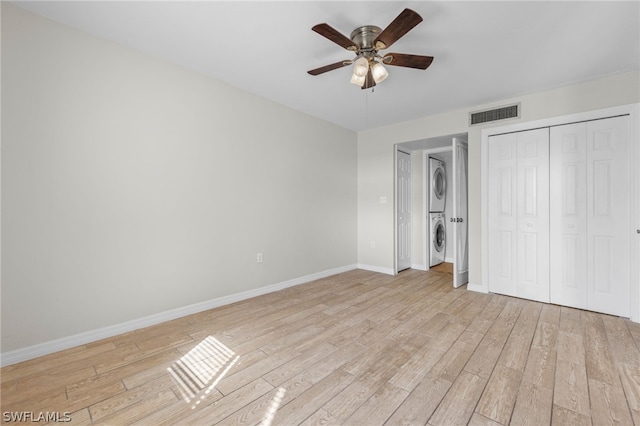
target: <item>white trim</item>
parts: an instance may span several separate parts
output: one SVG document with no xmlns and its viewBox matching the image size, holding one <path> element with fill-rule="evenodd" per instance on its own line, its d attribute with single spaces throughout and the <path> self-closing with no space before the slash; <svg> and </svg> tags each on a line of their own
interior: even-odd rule
<svg viewBox="0 0 640 426">
<path fill-rule="evenodd" d="M 194 304 L 174 309 L 114 325 L 78 334 L 7 352 L 0 355 L 0 363 L 2 367 L 74 347 L 139 329 L 233 303 L 309 282 L 356 269 L 357 265 L 354 264 L 327 270 L 282 282 Z"/>
<path fill-rule="evenodd" d="M 635 204 L 632 211 L 632 218 L 635 217 L 635 223 L 631 223 L 635 228 L 635 233 L 632 235 L 630 251 L 632 262 L 640 257 L 640 104 L 634 104 L 631 109 L 630 114 L 630 144 L 632 152 L 630 153 L 633 159 L 633 151 L 635 148 L 635 166 L 630 167 L 630 172 L 635 174 L 635 180 L 631 178 L 632 191 L 634 190 L 633 185 L 635 181 Z M 630 272 L 630 281 L 631 283 L 630 296 L 631 303 L 630 308 L 630 319 L 635 322 L 640 323 L 640 262 L 637 262 L 636 268 L 632 268 Z M 634 245 L 633 241 L 634 237 L 636 241 Z"/>
<path fill-rule="evenodd" d="M 501 134 L 555 126 L 624 115 L 629 115 L 631 123 L 630 140 L 631 149 L 637 151 L 629 153 L 636 158 L 636 164 L 630 168 L 631 173 L 636 173 L 640 166 L 640 103 L 625 105 L 544 119 L 484 129 L 481 132 L 481 240 L 482 283 L 475 285 L 468 285 L 468 289 L 485 293 L 489 293 L 488 278 L 488 201 L 487 197 L 488 167 L 488 140 L 490 136 Z M 635 322 L 640 322 L 640 285 L 638 284 L 640 276 L 640 264 L 636 268 L 632 266 L 630 280 L 631 284 L 630 293 L 630 319 Z M 640 175 L 635 178 L 631 177 L 632 185 L 630 196 L 632 197 L 631 216 L 636 218 L 636 227 L 640 230 Z M 640 254 L 640 240 L 630 245 L 631 259 L 637 259 Z M 638 187 L 634 189 L 633 185 L 634 181 Z"/>
<path fill-rule="evenodd" d="M 392 275 L 398 275 L 398 266 L 397 257 L 398 249 L 397 220 L 397 188 L 398 182 L 397 178 L 398 174 L 397 168 L 398 154 L 399 149 L 398 144 L 394 144 L 393 147 L 394 151 L 393 152 L 393 198 L 393 233 L 392 231 L 393 239 L 393 266 Z M 376 272 L 382 272 L 377 270 L 369 269 L 364 266 L 363 270 L 364 269 Z"/>
<path fill-rule="evenodd" d="M 357 269 L 360 269 L 368 271 L 381 273 L 389 275 L 396 275 L 394 268 L 389 268 L 371 265 L 362 264 L 358 263 L 360 264 L 357 264 Z"/>
<path fill-rule="evenodd" d="M 488 290 L 481 284 L 477 284 L 467 283 L 467 290 L 481 293 L 488 294 Z"/>
<path fill-rule="evenodd" d="M 429 184 L 430 179 L 429 174 L 429 153 L 425 150 L 423 153 L 422 178 L 423 178 L 422 205 L 422 244 L 423 258 L 422 260 L 424 265 L 429 265 L 430 261 L 429 257 L 430 255 L 430 224 L 428 219 L 429 213 L 429 207 L 430 197 L 429 193 L 430 189 Z M 429 270 L 428 266 L 426 270 Z"/>
<path fill-rule="evenodd" d="M 430 269 L 424 264 L 411 264 L 411 269 L 423 271 L 427 271 Z"/>
</svg>

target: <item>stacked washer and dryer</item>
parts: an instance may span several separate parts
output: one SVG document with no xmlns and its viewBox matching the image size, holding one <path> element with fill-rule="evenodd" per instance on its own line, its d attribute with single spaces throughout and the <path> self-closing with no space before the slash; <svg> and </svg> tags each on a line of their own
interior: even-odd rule
<svg viewBox="0 0 640 426">
<path fill-rule="evenodd" d="M 430 181 L 429 185 L 430 189 L 429 204 L 429 228 L 431 244 L 430 251 L 430 266 L 435 266 L 445 261 L 446 234 L 445 207 L 446 189 L 446 176 L 445 163 L 437 158 L 429 157 L 429 175 Z"/>
</svg>

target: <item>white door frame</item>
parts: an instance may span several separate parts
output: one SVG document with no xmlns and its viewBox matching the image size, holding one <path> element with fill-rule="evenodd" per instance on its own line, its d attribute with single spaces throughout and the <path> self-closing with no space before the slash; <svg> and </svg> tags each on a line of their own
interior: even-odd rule
<svg viewBox="0 0 640 426">
<path fill-rule="evenodd" d="M 448 239 L 452 242 L 453 252 L 453 287 L 456 288 L 468 283 L 468 238 L 469 232 L 468 223 L 468 137 L 464 138 L 453 137 L 452 140 L 452 186 L 453 184 L 452 198 L 453 214 L 450 220 L 453 224 L 452 229 L 452 236 Z M 466 228 L 465 237 L 466 258 L 466 270 L 460 273 L 460 262 L 465 262 L 459 255 L 461 240 L 459 236 L 462 228 Z M 461 149 L 466 150 L 465 180 L 462 184 L 460 181 L 460 172 L 461 168 L 458 155 Z M 460 190 L 463 185 L 467 198 L 465 205 L 466 209 L 464 212 L 459 204 L 460 196 Z"/>
<path fill-rule="evenodd" d="M 631 178 L 630 189 L 630 214 L 635 220 L 634 227 L 640 231 L 640 167 L 640 104 L 625 105 L 581 113 L 573 114 L 485 129 L 481 130 L 481 213 L 482 227 L 481 231 L 482 239 L 482 284 L 469 284 L 467 288 L 474 291 L 488 293 L 488 208 L 487 189 L 488 175 L 488 141 L 490 136 L 506 133 L 528 130 L 544 127 L 549 127 L 623 115 L 630 115 L 630 158 L 635 160 L 635 164 L 630 167 Z M 630 318 L 635 322 L 640 322 L 640 269 L 640 265 L 631 261 Z M 631 259 L 637 259 L 640 254 L 640 233 L 636 233 L 630 244 Z"/>
<path fill-rule="evenodd" d="M 398 188 L 398 161 L 400 152 L 409 156 L 409 171 L 410 181 L 408 195 L 409 198 L 408 221 L 410 225 L 412 221 L 412 205 L 411 194 L 412 196 L 411 179 L 412 170 L 411 163 L 412 161 L 411 156 L 411 152 L 402 149 L 396 145 L 396 148 L 394 152 L 394 173 L 395 177 L 394 190 L 394 267 L 394 276 L 400 272 L 400 266 L 398 261 L 399 249 L 399 242 L 400 236 L 398 232 L 399 199 Z M 402 270 L 411 268 L 411 261 L 412 257 L 411 248 L 411 232 L 409 232 L 409 245 L 410 259 L 408 268 L 402 268 Z"/>
<path fill-rule="evenodd" d="M 397 223 L 397 154 L 398 150 L 412 153 L 416 151 L 426 151 L 427 153 L 452 152 L 452 147 L 451 142 L 453 137 L 461 137 L 468 140 L 468 132 L 430 137 L 413 141 L 408 141 L 394 144 L 393 149 L 393 168 L 394 172 L 393 193 L 393 198 L 394 202 L 393 209 L 393 275 L 398 274 L 397 255 L 398 246 Z M 428 232 L 428 199 L 426 193 L 426 188 L 425 179 L 428 179 L 428 165 L 425 160 L 429 155 L 423 156 L 423 172 L 422 183 L 424 184 L 422 198 L 422 212 L 423 231 L 421 238 L 423 248 L 422 265 L 415 264 L 412 257 L 412 269 L 423 270 L 429 270 L 427 238 Z M 412 198 L 412 203 L 420 202 L 416 198 Z"/>
</svg>

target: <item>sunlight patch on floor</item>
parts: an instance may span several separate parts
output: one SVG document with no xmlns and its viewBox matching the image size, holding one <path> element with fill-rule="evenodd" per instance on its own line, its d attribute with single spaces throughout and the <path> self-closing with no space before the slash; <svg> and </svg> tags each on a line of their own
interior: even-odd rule
<svg viewBox="0 0 640 426">
<path fill-rule="evenodd" d="M 229 348 L 212 336 L 208 336 L 186 354 L 166 369 L 177 384 L 185 403 L 193 403 L 191 408 L 195 409 L 198 404 L 207 397 L 213 389 L 240 358 Z"/>
<path fill-rule="evenodd" d="M 265 416 L 259 426 L 270 426 L 279 407 L 284 397 L 286 390 L 284 387 L 280 387 L 271 402 L 265 414 Z"/>
</svg>

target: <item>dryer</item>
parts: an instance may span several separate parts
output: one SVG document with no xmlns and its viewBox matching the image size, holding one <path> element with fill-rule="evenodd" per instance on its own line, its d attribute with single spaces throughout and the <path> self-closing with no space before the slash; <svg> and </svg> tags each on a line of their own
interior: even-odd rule
<svg viewBox="0 0 640 426">
<path fill-rule="evenodd" d="M 430 233 L 430 266 L 434 266 L 445 261 L 446 233 L 445 213 L 429 213 Z"/>
<path fill-rule="evenodd" d="M 446 183 L 445 163 L 442 161 L 432 157 L 429 157 L 429 174 L 430 180 L 429 187 L 430 185 L 429 210 L 431 212 L 445 212 Z"/>
</svg>

